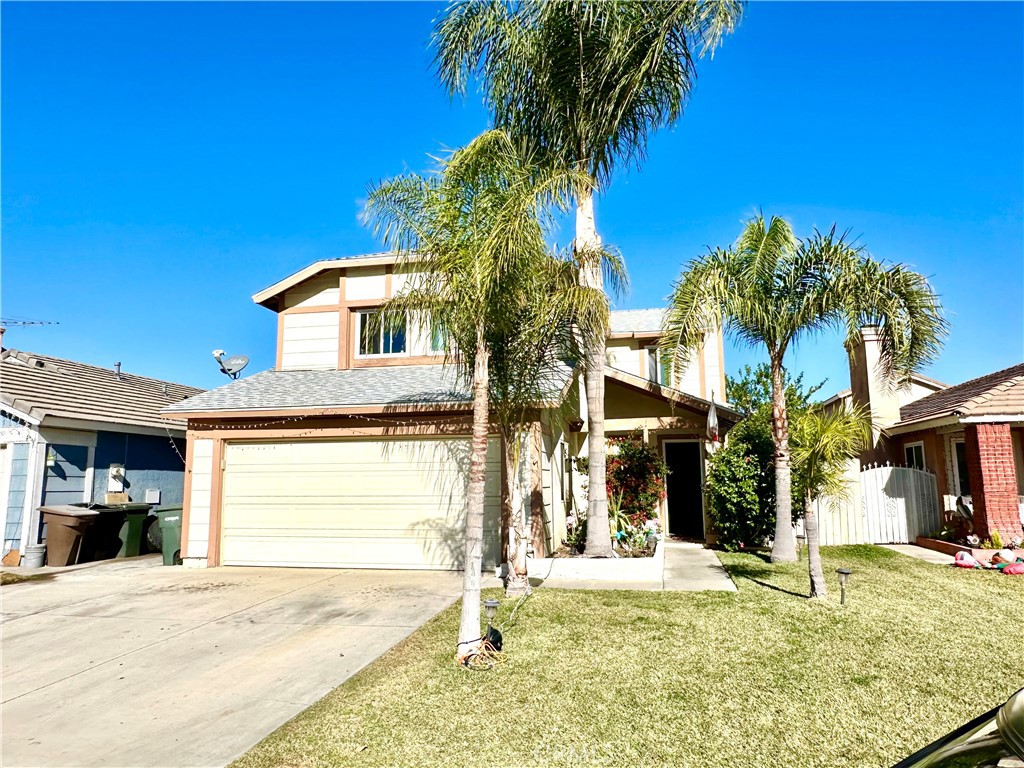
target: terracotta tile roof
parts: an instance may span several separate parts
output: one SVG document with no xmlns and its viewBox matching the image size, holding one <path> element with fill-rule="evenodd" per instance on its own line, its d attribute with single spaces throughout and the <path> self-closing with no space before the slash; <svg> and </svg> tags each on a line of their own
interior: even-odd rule
<svg viewBox="0 0 1024 768">
<path fill-rule="evenodd" d="M 900 410 L 901 424 L 914 421 L 950 415 L 976 416 L 1009 414 L 1024 416 L 1024 362 L 1003 370 L 991 373 L 935 393 L 903 406 Z"/>
<path fill-rule="evenodd" d="M 170 421 L 159 414 L 167 406 L 203 392 L 198 388 L 122 372 L 119 379 L 113 370 L 55 357 L 5 348 L 0 356 L 0 402 L 42 421 L 47 416 L 138 426 L 184 428 L 184 421 Z"/>
</svg>

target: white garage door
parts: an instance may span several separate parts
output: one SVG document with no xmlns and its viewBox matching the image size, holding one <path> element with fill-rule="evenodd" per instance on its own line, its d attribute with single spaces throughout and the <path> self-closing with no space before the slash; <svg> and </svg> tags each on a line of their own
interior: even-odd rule
<svg viewBox="0 0 1024 768">
<path fill-rule="evenodd" d="M 222 562 L 226 565 L 253 565 L 443 569 L 460 569 L 464 558 L 464 530 L 469 438 L 396 438 L 299 442 L 227 443 L 225 449 L 222 525 Z M 489 440 L 484 535 L 484 565 L 493 566 L 499 557 L 500 457 L 498 440 Z"/>
</svg>

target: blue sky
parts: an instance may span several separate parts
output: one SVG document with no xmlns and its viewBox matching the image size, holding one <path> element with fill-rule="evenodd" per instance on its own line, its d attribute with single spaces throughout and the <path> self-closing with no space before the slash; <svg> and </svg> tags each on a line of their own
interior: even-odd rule
<svg viewBox="0 0 1024 768">
<path fill-rule="evenodd" d="M 488 125 L 478 96 L 451 103 L 432 78 L 427 37 L 440 6 L 423 3 L 154 4 L 6 3 L 2 5 L 2 316 L 57 321 L 53 326 L 10 329 L 8 346 L 71 358 L 207 387 L 226 383 L 209 354 L 215 347 L 252 356 L 252 371 L 273 367 L 275 315 L 251 303 L 250 294 L 315 260 L 378 250 L 379 246 L 357 220 L 368 184 L 404 171 L 431 168 L 427 155 L 463 144 Z M 1024 6 L 1018 3 L 754 3 L 737 33 L 700 70 L 699 84 L 680 124 L 653 139 L 645 166 L 619 173 L 598 203 L 598 226 L 605 240 L 623 251 L 633 283 L 620 308 L 659 305 L 685 263 L 709 246 L 730 244 L 755 210 L 787 216 L 801 235 L 836 223 L 852 230 L 875 257 L 906 262 L 933 278 L 954 328 L 940 361 L 924 373 L 952 383 L 1024 360 Z M 844 351 L 836 337 L 802 343 L 788 362 L 812 381 L 827 379 L 826 395 L 849 384 Z M 728 372 L 762 356 L 726 343 Z"/>
</svg>

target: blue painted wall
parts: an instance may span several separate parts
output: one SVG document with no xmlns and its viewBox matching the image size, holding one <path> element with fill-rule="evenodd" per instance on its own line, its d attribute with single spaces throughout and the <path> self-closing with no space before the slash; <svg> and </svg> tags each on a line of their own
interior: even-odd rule
<svg viewBox="0 0 1024 768">
<path fill-rule="evenodd" d="M 102 504 L 106 494 L 110 465 L 116 464 L 124 465 L 125 489 L 132 501 L 145 502 L 145 491 L 149 488 L 157 488 L 161 490 L 160 506 L 182 505 L 184 486 L 184 463 L 178 452 L 184 457 L 185 451 L 185 440 L 175 440 L 172 446 L 171 438 L 100 431 L 97 435 L 94 463 L 95 471 L 92 499 Z"/>
<path fill-rule="evenodd" d="M 3 502 L 7 504 L 7 511 L 6 524 L 4 533 L 3 554 L 20 546 L 21 531 L 28 474 L 29 443 L 11 443 L 5 450 L 12 450 L 10 484 L 8 498 Z"/>
<path fill-rule="evenodd" d="M 82 503 L 85 499 L 85 491 L 88 448 L 81 446 L 50 444 L 47 448 L 48 465 L 50 453 L 55 457 L 53 465 L 45 468 L 43 491 L 43 505 Z"/>
<path fill-rule="evenodd" d="M 6 412 L 0 410 L 0 427 L 15 427 L 25 426 L 25 422 L 12 416 Z"/>
</svg>

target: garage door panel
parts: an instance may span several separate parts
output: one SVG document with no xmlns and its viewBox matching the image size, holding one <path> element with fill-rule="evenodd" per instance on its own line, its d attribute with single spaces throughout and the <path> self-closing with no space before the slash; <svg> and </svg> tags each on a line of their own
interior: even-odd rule
<svg viewBox="0 0 1024 768">
<path fill-rule="evenodd" d="M 462 567 L 469 438 L 397 438 L 369 440 L 306 441 L 299 443 L 231 443 L 226 446 L 223 503 L 222 561 L 226 564 L 345 567 L 428 568 L 458 568 Z M 500 474 L 498 440 L 489 440 L 485 499 L 485 564 L 495 564 L 499 558 Z"/>
</svg>

